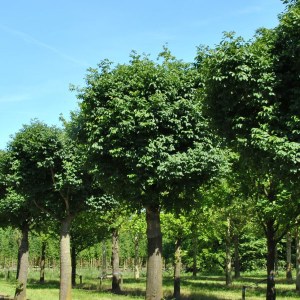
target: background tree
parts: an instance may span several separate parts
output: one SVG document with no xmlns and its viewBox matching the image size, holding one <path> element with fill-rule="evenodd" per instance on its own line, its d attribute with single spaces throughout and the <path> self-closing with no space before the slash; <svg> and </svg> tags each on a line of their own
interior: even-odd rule
<svg viewBox="0 0 300 300">
<path fill-rule="evenodd" d="M 180 213 L 170 214 L 172 213 L 162 214 L 163 235 L 166 236 L 168 240 L 173 242 L 173 254 L 174 276 L 174 287 L 173 296 L 176 300 L 180 298 L 180 283 L 181 279 L 182 259 L 182 245 L 185 239 L 190 236 L 191 226 L 183 211 Z"/>
<path fill-rule="evenodd" d="M 294 189 L 287 185 L 285 178 L 288 172 L 284 163 L 279 165 L 274 153 L 279 151 L 278 143 L 284 147 L 292 144 L 282 145 L 278 140 L 276 132 L 283 133 L 280 128 L 282 123 L 278 117 L 279 106 L 277 89 L 278 79 L 275 75 L 274 68 L 274 58 L 271 54 L 274 40 L 275 32 L 261 29 L 257 34 L 253 42 L 245 42 L 240 38 L 235 38 L 233 34 L 227 34 L 225 38 L 215 49 L 204 54 L 200 51 L 198 56 L 199 68 L 204 72 L 206 80 L 205 96 L 206 102 L 206 112 L 211 116 L 213 124 L 222 136 L 226 137 L 228 144 L 235 148 L 240 153 L 244 166 L 248 172 L 255 176 L 257 181 L 251 186 L 257 190 L 255 194 L 259 199 L 259 204 L 264 206 L 263 224 L 268 240 L 268 275 L 274 268 L 276 244 L 291 224 L 298 213 L 297 196 L 283 196 L 284 193 L 293 193 Z M 284 230 L 278 233 L 277 229 L 286 211 L 288 198 L 288 203 L 294 207 Z M 269 281 L 267 294 L 271 294 L 271 285 Z M 285 205 L 280 201 L 285 200 Z M 281 213 L 277 210 L 281 207 Z M 276 201 L 278 205 L 273 206 Z"/>
<path fill-rule="evenodd" d="M 0 153 L 0 180 L 1 184 L 0 191 L 1 189 L 0 206 L 0 214 L 1 226 L 11 226 L 20 230 L 21 234 L 21 238 L 18 251 L 17 276 L 18 285 L 17 285 L 15 293 L 15 298 L 19 300 L 26 299 L 26 293 L 29 262 L 29 232 L 30 228 L 41 222 L 42 218 L 41 213 L 32 207 L 32 203 L 33 199 L 25 193 L 23 193 L 19 190 L 23 174 L 15 172 L 18 167 L 18 161 L 14 160 L 13 154 L 11 150 Z"/>
</svg>

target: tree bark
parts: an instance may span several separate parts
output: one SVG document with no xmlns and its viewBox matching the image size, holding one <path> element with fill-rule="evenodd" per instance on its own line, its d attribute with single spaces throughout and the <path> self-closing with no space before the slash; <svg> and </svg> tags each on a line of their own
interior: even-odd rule
<svg viewBox="0 0 300 300">
<path fill-rule="evenodd" d="M 269 219 L 266 224 L 267 246 L 267 289 L 266 300 L 274 300 L 276 296 L 275 291 L 274 270 L 275 266 L 276 248 L 275 232 L 274 225 L 274 219 Z"/>
<path fill-rule="evenodd" d="M 47 245 L 46 241 L 42 241 L 41 255 L 40 264 L 40 282 L 42 285 L 45 281 L 45 271 L 46 255 L 46 243 Z"/>
<path fill-rule="evenodd" d="M 20 263 L 17 281 L 19 281 L 18 282 L 15 293 L 15 300 L 26 300 L 26 291 L 28 274 L 29 260 L 29 244 L 28 239 L 29 229 L 29 225 L 26 223 L 24 223 L 21 229 L 22 233 L 21 241 L 19 251 L 20 259 Z"/>
<path fill-rule="evenodd" d="M 102 241 L 102 272 L 101 276 L 103 276 L 107 274 L 107 254 L 106 241 Z"/>
<path fill-rule="evenodd" d="M 296 230 L 296 289 L 299 293 L 300 291 L 300 242 L 299 231 L 299 227 L 297 227 Z"/>
<path fill-rule="evenodd" d="M 137 234 L 134 239 L 135 254 L 134 259 L 134 277 L 136 280 L 139 279 L 140 275 L 139 268 L 140 267 L 139 264 L 139 234 Z"/>
<path fill-rule="evenodd" d="M 193 271 L 193 277 L 196 277 L 197 275 L 197 262 L 198 246 L 198 238 L 195 234 L 193 237 L 193 268 L 192 273 Z"/>
<path fill-rule="evenodd" d="M 119 234 L 118 229 L 114 229 L 113 231 L 112 238 L 112 292 L 115 293 L 120 293 L 121 291 L 120 282 L 120 278 L 119 259 Z"/>
<path fill-rule="evenodd" d="M 228 286 L 232 285 L 232 272 L 231 253 L 231 224 L 230 217 L 228 217 L 227 219 L 227 223 L 226 240 L 226 265 L 225 269 L 226 275 L 226 285 Z"/>
<path fill-rule="evenodd" d="M 148 206 L 146 209 L 147 235 L 148 247 L 147 277 L 146 286 L 146 300 L 160 300 L 163 298 L 162 285 L 162 237 L 160 223 L 160 214 L 158 206 Z"/>
<path fill-rule="evenodd" d="M 71 266 L 70 243 L 70 234 L 71 218 L 72 217 L 68 216 L 63 219 L 61 223 L 60 240 L 60 285 L 59 300 L 72 300 L 71 291 L 72 287 L 71 274 Z"/>
<path fill-rule="evenodd" d="M 72 274 L 72 286 L 75 286 L 76 284 L 76 275 L 77 271 L 76 268 L 77 262 L 76 247 L 73 245 L 71 248 L 71 258 Z"/>
<path fill-rule="evenodd" d="M 173 298 L 175 299 L 179 299 L 180 297 L 180 281 L 181 263 L 181 240 L 179 239 L 178 238 L 175 244 L 175 251 L 174 270 L 174 291 Z"/>
<path fill-rule="evenodd" d="M 286 242 L 286 260 L 287 258 L 286 267 L 286 278 L 288 281 L 292 281 L 292 269 L 291 252 L 292 242 L 291 233 L 289 232 L 287 233 Z"/>
<path fill-rule="evenodd" d="M 234 276 L 236 279 L 240 278 L 240 270 L 241 266 L 240 263 L 239 246 L 239 236 L 240 235 L 236 234 L 234 236 L 234 272 L 235 270 Z"/>
<path fill-rule="evenodd" d="M 18 280 L 20 268 L 20 261 L 21 257 L 20 250 L 22 238 L 22 234 L 21 232 L 20 237 L 18 234 L 17 241 L 18 250 L 17 257 L 17 267 L 16 276 L 16 280 Z M 11 265 L 13 266 L 13 262 Z"/>
</svg>

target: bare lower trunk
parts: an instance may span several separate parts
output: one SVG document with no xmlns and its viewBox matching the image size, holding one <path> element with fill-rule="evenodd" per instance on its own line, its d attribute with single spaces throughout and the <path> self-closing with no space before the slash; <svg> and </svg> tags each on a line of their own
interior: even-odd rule
<svg viewBox="0 0 300 300">
<path fill-rule="evenodd" d="M 18 280 L 20 268 L 20 261 L 21 257 L 20 252 L 22 237 L 22 233 L 21 235 L 18 235 L 17 240 L 18 251 L 17 258 L 17 267 L 16 276 L 16 280 Z"/>
<path fill-rule="evenodd" d="M 103 241 L 102 244 L 102 275 L 100 276 L 103 276 L 107 274 L 107 256 L 106 241 Z"/>
<path fill-rule="evenodd" d="M 226 285 L 229 286 L 232 284 L 232 272 L 231 253 L 231 237 L 230 239 L 231 234 L 230 229 L 231 231 L 231 224 L 229 216 L 227 219 L 227 223 L 226 240 L 226 265 L 225 269 L 226 275 Z"/>
<path fill-rule="evenodd" d="M 268 275 L 267 284 L 267 289 L 266 300 L 272 300 L 276 299 L 275 285 L 274 274 L 275 274 L 274 270 L 275 266 L 276 248 L 275 233 L 274 224 L 274 220 L 268 220 L 266 226 L 267 232 L 267 252 L 268 250 L 267 257 L 267 277 Z"/>
<path fill-rule="evenodd" d="M 115 293 L 120 293 L 121 291 L 120 282 L 120 278 L 119 259 L 119 236 L 118 229 L 114 229 L 112 236 L 112 292 Z"/>
<path fill-rule="evenodd" d="M 160 300 L 163 298 L 162 285 L 162 237 L 160 225 L 160 217 L 159 208 L 154 206 L 148 206 L 146 209 L 147 235 L 148 245 L 148 255 L 147 270 L 146 293 L 146 300 Z"/>
<path fill-rule="evenodd" d="M 46 253 L 46 241 L 43 241 L 42 244 L 41 252 L 40 269 L 40 282 L 42 285 L 45 281 L 45 269 Z"/>
<path fill-rule="evenodd" d="M 71 258 L 72 274 L 72 286 L 75 286 L 76 284 L 76 266 L 77 262 L 76 261 L 77 259 L 76 250 L 75 246 L 72 246 L 71 249 Z"/>
<path fill-rule="evenodd" d="M 239 238 L 238 234 L 235 234 L 234 237 L 234 269 L 235 273 L 234 276 L 236 279 L 240 278 L 240 264 L 239 247 Z"/>
<path fill-rule="evenodd" d="M 135 251 L 134 262 L 134 277 L 136 280 L 139 279 L 140 275 L 139 268 L 139 236 L 138 233 L 135 237 L 134 242 Z"/>
<path fill-rule="evenodd" d="M 72 287 L 71 274 L 71 266 L 70 243 L 70 234 L 71 218 L 72 217 L 68 216 L 61 221 L 60 243 L 60 285 L 59 300 L 68 300 L 72 299 L 71 292 Z"/>
<path fill-rule="evenodd" d="M 296 232 L 296 289 L 299 293 L 300 291 L 300 242 L 299 231 L 299 227 L 297 227 Z"/>
<path fill-rule="evenodd" d="M 175 299 L 179 299 L 180 297 L 180 281 L 181 263 L 181 242 L 179 238 L 176 242 L 175 247 L 175 252 L 174 271 L 174 291 L 173 298 Z"/>
<path fill-rule="evenodd" d="M 17 285 L 15 293 L 15 300 L 25 300 L 26 298 L 26 290 L 28 274 L 29 260 L 29 246 L 28 239 L 29 227 L 27 223 L 24 223 L 22 229 L 22 236 L 19 251 L 20 258 L 19 273 L 18 271 Z"/>
<path fill-rule="evenodd" d="M 287 258 L 286 267 L 286 278 L 288 281 L 292 281 L 292 270 L 291 253 L 291 248 L 292 244 L 291 233 L 289 232 L 287 233 L 286 250 L 286 260 Z"/>
<path fill-rule="evenodd" d="M 198 246 L 198 238 L 195 234 L 193 237 L 193 268 L 192 273 L 193 271 L 193 277 L 196 277 L 197 275 L 197 262 Z"/>
</svg>

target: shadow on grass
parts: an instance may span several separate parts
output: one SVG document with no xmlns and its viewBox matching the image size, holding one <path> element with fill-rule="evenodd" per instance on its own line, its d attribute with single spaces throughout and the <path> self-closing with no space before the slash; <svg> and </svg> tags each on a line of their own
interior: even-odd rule
<svg viewBox="0 0 300 300">
<path fill-rule="evenodd" d="M 235 294 L 242 295 L 242 286 L 247 286 L 247 295 L 257 296 L 261 297 L 265 294 L 266 286 L 266 282 L 261 281 L 265 279 L 263 275 L 259 276 L 245 276 L 234 280 L 232 286 L 225 286 L 225 278 L 221 276 L 206 276 L 202 275 L 197 277 L 187 276 L 182 276 L 181 281 L 182 293 L 181 300 L 224 300 L 224 294 L 231 291 Z M 124 278 L 123 284 L 123 291 L 118 295 L 123 295 L 129 298 L 133 297 L 145 298 L 146 278 L 141 278 L 138 280 L 131 278 Z M 111 284 L 109 280 L 104 283 L 100 289 L 97 282 L 78 284 L 72 289 L 83 290 L 87 290 L 93 293 L 98 293 L 111 294 Z M 27 287 L 30 289 L 59 289 L 59 281 L 55 280 L 50 280 L 42 284 L 37 280 L 29 279 Z M 297 295 L 295 291 L 286 289 L 284 286 L 292 285 L 283 278 L 278 278 L 276 282 L 284 285 L 283 287 L 277 289 L 278 296 L 290 297 L 294 297 Z M 173 299 L 172 295 L 173 285 L 173 278 L 170 276 L 164 278 L 163 283 L 164 289 L 166 288 L 165 297 L 169 300 Z M 259 286 L 255 285 L 260 282 Z"/>
<path fill-rule="evenodd" d="M 27 288 L 34 289 L 59 289 L 59 287 L 60 285 L 58 281 L 54 280 L 50 280 L 45 282 L 46 283 L 41 283 L 38 281 L 31 279 L 29 279 L 27 284 Z"/>
</svg>

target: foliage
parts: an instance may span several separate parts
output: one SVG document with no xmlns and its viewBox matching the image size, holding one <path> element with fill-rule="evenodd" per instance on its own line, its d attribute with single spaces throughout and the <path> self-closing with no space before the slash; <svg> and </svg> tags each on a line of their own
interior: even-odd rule
<svg viewBox="0 0 300 300">
<path fill-rule="evenodd" d="M 107 192 L 117 195 L 122 199 L 128 199 L 139 206 L 153 203 L 171 206 L 175 204 L 174 195 L 178 194 L 186 188 L 195 188 L 199 183 L 208 179 L 216 173 L 220 162 L 219 150 L 215 138 L 209 130 L 207 122 L 201 113 L 201 101 L 198 96 L 199 78 L 195 69 L 189 64 L 178 61 L 170 55 L 169 50 L 165 49 L 161 54 L 162 64 L 156 63 L 147 58 L 132 52 L 130 64 L 126 65 L 118 65 L 112 69 L 111 62 L 105 61 L 99 64 L 99 69 L 91 69 L 86 79 L 88 85 L 79 91 L 78 98 L 82 100 L 81 105 L 80 119 L 82 129 L 80 137 L 86 145 L 94 175 L 100 180 Z M 184 197 L 177 200 L 176 204 L 183 202 Z"/>
</svg>

